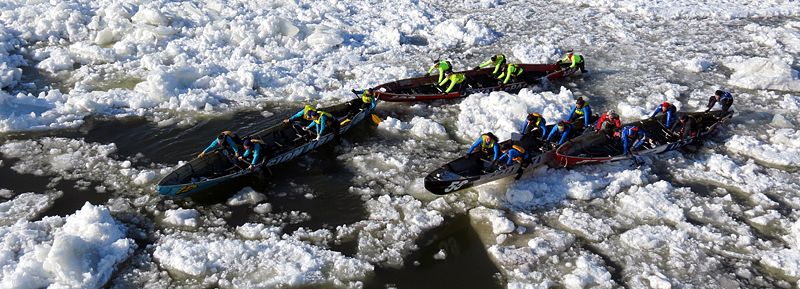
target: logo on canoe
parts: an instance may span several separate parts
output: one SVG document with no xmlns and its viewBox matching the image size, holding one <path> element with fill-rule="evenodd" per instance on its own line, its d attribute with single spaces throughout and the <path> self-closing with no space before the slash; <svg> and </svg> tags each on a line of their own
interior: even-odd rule
<svg viewBox="0 0 800 289">
<path fill-rule="evenodd" d="M 188 192 L 197 187 L 199 186 L 195 184 L 191 185 L 190 185 L 182 187 L 182 188 L 175 193 L 175 195 L 180 195 Z"/>
<path fill-rule="evenodd" d="M 495 87 L 476 89 L 471 89 L 472 94 L 473 93 L 488 93 L 494 91 L 510 91 L 520 89 L 522 89 L 524 85 L 523 83 L 517 83 L 511 85 L 505 86 Z"/>
<path fill-rule="evenodd" d="M 400 95 L 391 95 L 390 99 L 416 99 L 416 96 L 410 95 L 412 96 Z"/>
<path fill-rule="evenodd" d="M 464 180 L 462 181 L 455 181 L 450 184 L 444 191 L 446 193 L 447 193 L 458 190 L 459 189 L 464 185 L 468 183 L 468 180 Z"/>
</svg>

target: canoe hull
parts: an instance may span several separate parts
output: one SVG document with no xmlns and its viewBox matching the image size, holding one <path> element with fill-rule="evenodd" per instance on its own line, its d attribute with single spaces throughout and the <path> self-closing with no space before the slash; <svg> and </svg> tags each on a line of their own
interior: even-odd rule
<svg viewBox="0 0 800 289">
<path fill-rule="evenodd" d="M 499 82 L 492 73 L 495 68 L 487 68 L 457 72 L 465 74 L 470 79 L 464 88 L 461 84 L 456 85 L 451 93 L 445 93 L 442 87 L 438 86 L 438 75 L 405 79 L 386 83 L 375 87 L 375 93 L 380 100 L 390 102 L 402 102 L 460 98 L 476 93 L 489 93 L 495 91 L 515 92 L 531 85 L 548 85 L 551 81 L 571 76 L 580 70 L 576 67 L 561 70 L 557 64 L 518 64 L 525 72 L 519 81 L 504 84 Z"/>
<path fill-rule="evenodd" d="M 521 135 L 514 133 L 510 139 L 497 144 L 510 143 L 522 147 L 532 155 L 530 162 L 524 164 L 517 162 L 507 165 L 499 165 L 484 157 L 483 153 L 475 152 L 468 157 L 462 156 L 441 166 L 427 175 L 424 180 L 425 189 L 435 194 L 443 195 L 494 181 L 517 174 L 522 170 L 522 174 L 554 160 L 555 148 L 551 143 L 531 134 Z M 552 129 L 552 125 L 547 128 Z"/>
<path fill-rule="evenodd" d="M 217 150 L 207 153 L 202 157 L 194 159 L 178 167 L 159 181 L 157 187 L 159 194 L 174 197 L 187 196 L 252 173 L 260 173 L 270 167 L 286 162 L 311 151 L 327 143 L 334 141 L 335 137 L 333 133 L 324 134 L 319 140 L 314 140 L 305 131 L 298 129 L 299 125 L 281 123 L 251 134 L 264 142 L 266 147 L 261 150 L 266 156 L 263 161 L 254 166 L 253 170 L 248 170 L 249 163 L 244 163 L 223 155 L 224 150 Z M 343 134 L 371 114 L 371 109 L 363 109 L 350 118 L 349 122 L 341 125 L 339 134 Z M 327 112 L 331 111 L 335 116 L 340 117 L 348 111 L 345 104 L 321 109 Z"/>
<path fill-rule="evenodd" d="M 539 167 L 553 160 L 555 150 L 550 150 L 533 157 L 531 163 L 524 166 L 520 163 L 516 163 L 504 168 L 501 168 L 485 174 L 474 176 L 462 176 L 452 179 L 444 179 L 433 174 L 425 178 L 424 184 L 426 189 L 431 192 L 438 195 L 443 195 L 495 181 L 504 178 L 518 174 L 520 167 L 524 173 Z M 471 161 L 462 157 L 447 164 L 464 161 Z"/>
</svg>

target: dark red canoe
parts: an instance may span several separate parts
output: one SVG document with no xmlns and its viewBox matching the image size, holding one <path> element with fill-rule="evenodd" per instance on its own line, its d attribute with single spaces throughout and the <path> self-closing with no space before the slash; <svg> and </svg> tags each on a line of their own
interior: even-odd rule
<svg viewBox="0 0 800 289">
<path fill-rule="evenodd" d="M 511 81 L 506 84 L 502 83 L 492 74 L 494 67 L 457 72 L 467 75 L 467 81 L 456 85 L 450 93 L 443 93 L 449 85 L 449 81 L 443 88 L 438 86 L 438 75 L 405 79 L 386 83 L 375 87 L 375 93 L 381 101 L 398 102 L 443 99 L 464 97 L 474 93 L 488 93 L 494 91 L 500 91 L 515 92 L 531 85 L 548 85 L 551 81 L 572 75 L 579 71 L 577 67 L 562 69 L 556 64 L 517 64 L 525 72 L 515 81 Z"/>
</svg>

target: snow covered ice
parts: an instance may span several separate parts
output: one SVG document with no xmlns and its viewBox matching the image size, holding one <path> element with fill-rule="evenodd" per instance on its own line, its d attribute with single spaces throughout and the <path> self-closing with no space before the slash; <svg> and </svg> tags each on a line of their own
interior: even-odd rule
<svg viewBox="0 0 800 289">
<path fill-rule="evenodd" d="M 388 288 L 375 271 L 404 268 L 421 249 L 418 242 L 456 216 L 468 215 L 489 259 L 501 272 L 496 287 L 515 288 L 737 288 L 800 287 L 800 160 L 798 156 L 800 112 L 800 5 L 795 1 L 632 1 L 572 0 L 550 1 L 228 1 L 6 0 L 0 7 L 0 288 L 196 288 L 266 288 L 289 287 Z M 476 94 L 460 100 L 402 104 L 380 103 L 376 112 L 383 121 L 374 129 L 355 130 L 346 135 L 344 144 L 323 151 L 343 180 L 331 180 L 319 153 L 310 154 L 282 167 L 288 180 L 273 180 L 269 190 L 241 185 L 213 204 L 161 197 L 154 188 L 160 178 L 195 153 L 193 143 L 206 144 L 215 133 L 201 130 L 246 115 L 268 118 L 307 104 L 318 106 L 337 104 L 354 97 L 350 91 L 423 74 L 436 59 L 450 60 L 457 70 L 469 69 L 500 53 L 515 63 L 547 63 L 561 59 L 568 48 L 585 57 L 589 73 L 545 87 L 529 87 L 517 93 Z M 421 177 L 442 164 L 463 154 L 480 134 L 491 131 L 504 140 L 520 130 L 527 113 L 540 112 L 550 124 L 566 118 L 577 97 L 584 97 L 598 115 L 613 108 L 625 122 L 648 117 L 660 102 L 673 102 L 682 112 L 704 110 L 709 96 L 719 89 L 733 93 L 735 117 L 703 144 L 646 158 L 646 164 L 636 169 L 629 161 L 571 168 L 541 166 L 518 181 L 509 178 L 441 197 L 426 192 Z M 443 266 L 460 260 L 457 254 L 436 249 L 432 260 Z M 303 204 L 335 203 L 347 199 L 340 212 Z M 420 284 L 418 288 L 448 288 L 443 284 Z M 325 219 L 338 214 L 359 218 Z"/>
</svg>

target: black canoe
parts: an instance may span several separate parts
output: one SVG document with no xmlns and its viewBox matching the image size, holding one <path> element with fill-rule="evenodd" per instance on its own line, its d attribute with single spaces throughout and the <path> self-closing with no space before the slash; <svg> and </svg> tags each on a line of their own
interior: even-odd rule
<svg viewBox="0 0 800 289">
<path fill-rule="evenodd" d="M 159 181 L 157 187 L 160 194 L 174 197 L 185 196 L 245 175 L 263 170 L 267 168 L 292 159 L 334 140 L 334 134 L 329 132 L 321 137 L 319 141 L 314 140 L 315 136 L 306 131 L 302 130 L 302 125 L 289 123 L 289 124 L 280 123 L 252 134 L 255 138 L 263 141 L 267 145 L 261 151 L 265 159 L 252 170 L 246 169 L 250 164 L 237 161 L 224 150 L 215 150 L 207 153 L 202 157 L 193 159 L 177 168 Z M 320 110 L 330 113 L 339 119 L 341 123 L 340 131 L 341 135 L 372 113 L 370 109 L 365 109 L 352 116 L 346 117 L 348 113 L 348 103 L 322 108 Z"/>
<path fill-rule="evenodd" d="M 507 165 L 504 160 L 500 165 L 486 159 L 478 157 L 475 151 L 469 158 L 463 156 L 447 163 L 428 174 L 424 179 L 424 185 L 427 190 L 438 195 L 442 195 L 494 181 L 499 179 L 518 174 L 520 169 L 526 172 L 542 165 L 553 159 L 555 146 L 544 140 L 539 135 L 525 134 L 518 140 L 506 140 L 500 144 L 510 142 L 523 148 L 531 154 L 531 162 L 524 165 L 518 162 Z"/>
</svg>

